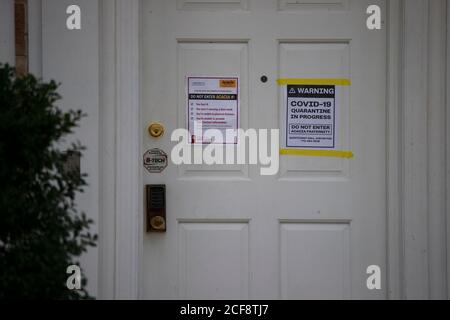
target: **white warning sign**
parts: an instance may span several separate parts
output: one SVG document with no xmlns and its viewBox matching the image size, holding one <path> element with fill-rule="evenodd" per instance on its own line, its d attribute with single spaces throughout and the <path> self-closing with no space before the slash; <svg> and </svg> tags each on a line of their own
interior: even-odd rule
<svg viewBox="0 0 450 320">
<path fill-rule="evenodd" d="M 337 126 L 336 116 L 337 112 L 336 97 L 336 87 L 333 85 L 286 85 L 286 105 L 287 109 L 286 116 L 286 147 L 309 148 L 317 148 L 332 149 L 336 147 L 336 138 Z"/>
<path fill-rule="evenodd" d="M 239 125 L 239 78 L 235 77 L 187 77 L 187 124 L 190 135 L 190 142 L 197 144 L 208 144 L 212 143 L 219 144 L 237 144 L 237 138 L 230 138 L 233 140 L 227 141 L 226 129 L 230 129 L 237 130 Z M 217 141 L 217 134 L 211 137 L 205 136 L 205 131 L 209 129 L 215 129 L 220 131 L 223 137 L 221 141 Z"/>
</svg>

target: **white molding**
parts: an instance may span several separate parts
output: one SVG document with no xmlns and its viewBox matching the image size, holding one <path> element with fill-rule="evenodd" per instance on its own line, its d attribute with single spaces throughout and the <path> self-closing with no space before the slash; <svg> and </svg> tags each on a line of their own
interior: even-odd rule
<svg viewBox="0 0 450 320">
<path fill-rule="evenodd" d="M 445 162 L 446 158 L 445 131 L 446 125 L 445 121 L 446 75 L 445 71 L 446 61 L 446 0 L 434 0 L 429 2 L 428 62 L 429 67 L 427 92 L 428 96 L 428 139 L 427 143 L 428 151 L 428 209 L 428 253 L 429 275 L 429 299 L 443 299 L 447 298 L 446 267 L 446 196 Z"/>
<path fill-rule="evenodd" d="M 139 289 L 140 255 L 142 244 L 142 217 L 140 165 L 140 157 L 141 141 L 139 116 L 140 112 L 139 73 L 139 0 L 103 0 L 102 5 L 102 20 L 101 63 L 102 87 L 101 91 L 102 111 L 101 131 L 102 163 L 101 239 L 100 285 L 101 298 L 128 299 L 139 299 Z"/>
<path fill-rule="evenodd" d="M 447 74 L 446 79 L 446 126 L 447 133 L 446 134 L 446 180 L 447 178 L 446 187 L 446 209 L 447 213 L 446 217 L 447 219 L 446 223 L 447 227 L 446 233 L 447 255 L 446 261 L 447 271 L 447 299 L 450 299 L 450 148 L 447 146 L 450 142 L 450 3 L 448 0 L 447 3 L 446 39 L 447 48 L 446 69 Z"/>
<path fill-rule="evenodd" d="M 404 4 L 405 23 L 404 28 L 404 42 L 402 79 L 403 85 L 401 114 L 402 120 L 402 152 L 402 187 L 403 191 L 402 208 L 404 259 L 404 297 L 408 299 L 428 299 L 429 282 L 428 255 L 427 249 L 428 209 L 427 139 L 428 135 L 427 128 L 427 97 L 428 63 L 427 37 L 428 31 L 428 1 L 420 0 L 406 0 Z"/>
<path fill-rule="evenodd" d="M 401 121 L 400 114 L 400 92 L 401 84 L 400 79 L 402 43 L 402 28 L 403 16 L 402 11 L 403 5 L 401 0 L 393 0 L 388 2 L 387 15 L 387 29 L 387 81 L 386 85 L 387 101 L 387 133 L 386 137 L 387 155 L 386 189 L 387 201 L 387 273 L 387 295 L 389 299 L 400 299 L 402 296 L 402 275 L 403 249 L 401 245 L 402 233 L 402 222 L 400 196 L 400 181 L 401 153 L 399 152 L 401 143 L 400 138 Z"/>
<path fill-rule="evenodd" d="M 117 83 L 116 96 L 117 101 L 116 122 L 116 242 L 115 299 L 137 299 L 139 290 L 138 284 L 140 259 L 139 254 L 142 243 L 142 236 L 140 230 L 141 224 L 140 181 L 140 150 L 141 138 L 139 117 L 140 113 L 139 92 L 140 81 L 139 74 L 139 14 L 140 0 L 116 0 L 116 46 L 117 50 L 116 63 L 116 79 Z"/>
<path fill-rule="evenodd" d="M 115 31 L 116 25 L 115 12 L 115 1 L 105 0 L 100 2 L 100 51 L 100 119 L 100 167 L 101 171 L 99 176 L 101 188 L 100 189 L 100 202 L 99 207 L 100 211 L 99 228 L 99 290 L 99 299 L 113 299 L 115 296 L 115 284 L 116 226 L 115 222 L 116 208 L 116 175 L 116 132 L 115 128 L 116 118 L 116 56 Z"/>
<path fill-rule="evenodd" d="M 101 28 L 101 105 L 102 111 L 100 131 L 102 152 L 101 164 L 102 172 L 100 241 L 99 290 L 101 299 L 139 299 L 139 284 L 142 247 L 142 203 L 140 168 L 141 138 L 140 129 L 140 105 L 139 40 L 139 17 L 140 0 L 102 0 Z"/>
<path fill-rule="evenodd" d="M 404 259 L 402 263 L 403 281 L 403 299 L 441 299 L 447 297 L 446 243 L 445 216 L 445 125 L 445 57 L 444 52 L 445 34 L 445 0 L 403 0 L 404 8 L 404 34 L 402 56 L 400 116 L 401 138 L 401 187 L 401 200 L 402 242 Z"/>
</svg>

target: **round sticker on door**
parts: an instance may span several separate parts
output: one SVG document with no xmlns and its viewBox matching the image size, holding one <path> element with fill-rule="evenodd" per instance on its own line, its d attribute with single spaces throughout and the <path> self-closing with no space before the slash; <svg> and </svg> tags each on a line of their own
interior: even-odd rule
<svg viewBox="0 0 450 320">
<path fill-rule="evenodd" d="M 146 169 L 151 173 L 159 173 L 161 172 L 167 167 L 168 163 L 168 159 L 167 155 L 163 150 L 156 148 L 147 151 L 144 155 L 143 160 L 143 164 Z"/>
</svg>

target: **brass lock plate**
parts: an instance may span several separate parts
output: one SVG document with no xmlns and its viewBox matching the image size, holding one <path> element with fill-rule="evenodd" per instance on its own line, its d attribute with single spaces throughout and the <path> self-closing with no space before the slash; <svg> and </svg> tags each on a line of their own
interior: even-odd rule
<svg viewBox="0 0 450 320">
<path fill-rule="evenodd" d="M 146 192 L 146 228 L 147 232 L 166 232 L 166 189 L 165 185 L 146 185 L 145 194 Z"/>
<path fill-rule="evenodd" d="M 153 122 L 149 124 L 148 129 L 148 133 L 149 133 L 151 137 L 157 138 L 162 137 L 165 131 L 164 125 L 158 122 Z"/>
</svg>

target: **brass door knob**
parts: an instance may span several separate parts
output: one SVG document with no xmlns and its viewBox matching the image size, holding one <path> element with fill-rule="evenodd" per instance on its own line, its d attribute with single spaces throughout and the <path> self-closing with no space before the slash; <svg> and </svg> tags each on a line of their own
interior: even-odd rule
<svg viewBox="0 0 450 320">
<path fill-rule="evenodd" d="M 158 231 L 162 231 L 166 229 L 166 225 L 165 220 L 163 217 L 159 216 L 155 216 L 150 219 L 150 224 L 153 229 Z"/>
<path fill-rule="evenodd" d="M 160 123 L 156 122 L 152 122 L 149 126 L 148 129 L 149 135 L 155 138 L 157 138 L 161 137 L 164 133 L 165 130 L 163 125 Z"/>
</svg>

